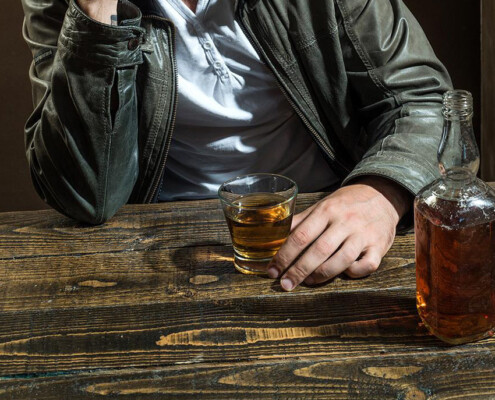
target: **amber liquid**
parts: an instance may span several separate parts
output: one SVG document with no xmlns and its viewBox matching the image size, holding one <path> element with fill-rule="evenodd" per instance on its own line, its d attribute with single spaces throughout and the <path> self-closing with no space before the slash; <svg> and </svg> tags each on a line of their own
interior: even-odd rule
<svg viewBox="0 0 495 400">
<path fill-rule="evenodd" d="M 469 342 L 493 335 L 495 324 L 495 222 L 464 226 L 451 218 L 456 212 L 448 212 L 455 207 L 455 203 L 444 200 L 437 200 L 444 202 L 442 215 L 451 215 L 447 218 L 436 214 L 424 203 L 416 204 L 415 213 L 417 292 L 417 306 L 420 317 L 431 332 L 444 341 L 454 344 Z"/>
<path fill-rule="evenodd" d="M 236 267 L 244 272 L 262 273 L 266 272 L 266 266 L 279 249 L 286 239 L 290 231 L 292 219 L 291 205 L 284 197 L 274 194 L 265 193 L 261 194 L 250 194 L 238 199 L 233 203 L 235 207 L 230 206 L 226 208 L 226 217 L 232 240 L 236 259 Z"/>
</svg>

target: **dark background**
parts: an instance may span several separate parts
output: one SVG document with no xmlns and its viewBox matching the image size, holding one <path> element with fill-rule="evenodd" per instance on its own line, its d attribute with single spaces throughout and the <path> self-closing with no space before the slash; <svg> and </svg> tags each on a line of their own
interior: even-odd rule
<svg viewBox="0 0 495 400">
<path fill-rule="evenodd" d="M 32 186 L 24 150 L 23 126 L 32 110 L 32 105 L 28 72 L 31 59 L 31 55 L 21 36 L 21 29 L 23 17 L 22 7 L 19 0 L 4 0 L 3 11 L 0 15 L 0 38 L 2 38 L 2 62 L 0 66 L 0 126 L 2 130 L 0 137 L 0 211 L 31 210 L 47 207 L 38 197 Z M 479 140 L 480 124 L 480 60 L 481 56 L 480 45 L 480 3 L 475 0 L 404 0 L 422 25 L 439 58 L 443 61 L 451 74 L 455 88 L 468 90 L 473 93 L 475 105 L 475 129 Z"/>
</svg>

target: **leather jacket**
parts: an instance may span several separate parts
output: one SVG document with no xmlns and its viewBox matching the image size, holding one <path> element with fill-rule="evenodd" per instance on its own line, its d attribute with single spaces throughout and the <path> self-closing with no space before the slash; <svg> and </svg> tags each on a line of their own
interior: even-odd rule
<svg viewBox="0 0 495 400">
<path fill-rule="evenodd" d="M 33 89 L 34 111 L 25 125 L 26 154 L 36 190 L 47 203 L 64 214 L 80 221 L 97 224 L 109 219 L 124 203 L 147 203 L 155 201 L 172 136 L 177 104 L 177 77 L 175 57 L 174 27 L 170 21 L 160 17 L 156 0 L 124 0 L 118 4 L 119 26 L 111 26 L 94 21 L 85 15 L 73 0 L 22 0 L 25 16 L 23 34 L 33 54 L 30 76 Z M 378 175 L 393 180 L 414 194 L 437 177 L 436 151 L 442 128 L 441 95 L 452 87 L 448 73 L 436 57 L 420 26 L 401 0 L 238 0 L 236 18 L 264 61 L 273 73 L 290 103 L 345 185 L 362 175 Z"/>
</svg>

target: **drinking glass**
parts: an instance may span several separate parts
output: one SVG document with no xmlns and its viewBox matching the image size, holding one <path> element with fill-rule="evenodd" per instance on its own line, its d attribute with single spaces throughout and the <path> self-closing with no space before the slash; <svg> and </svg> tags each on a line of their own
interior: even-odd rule
<svg viewBox="0 0 495 400">
<path fill-rule="evenodd" d="M 240 176 L 223 183 L 220 187 L 218 193 L 229 229 L 234 250 L 234 264 L 237 270 L 246 274 L 266 274 L 268 263 L 279 249 L 286 239 L 290 231 L 298 189 L 297 185 L 293 180 L 280 175 L 263 173 Z"/>
</svg>

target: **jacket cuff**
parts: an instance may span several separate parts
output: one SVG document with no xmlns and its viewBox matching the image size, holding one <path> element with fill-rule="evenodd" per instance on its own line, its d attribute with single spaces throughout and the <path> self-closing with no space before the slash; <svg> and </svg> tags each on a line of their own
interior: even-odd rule
<svg viewBox="0 0 495 400">
<path fill-rule="evenodd" d="M 125 67 L 143 63 L 141 47 L 145 40 L 145 29 L 139 26 L 142 18 L 140 10 L 131 3 L 125 0 L 119 3 L 118 8 L 119 15 L 125 18 L 118 26 L 114 26 L 101 23 L 90 18 L 80 9 L 75 0 L 71 0 L 64 21 L 59 38 L 59 44 L 70 52 L 86 61 L 116 67 Z"/>
<path fill-rule="evenodd" d="M 379 154 L 368 157 L 362 160 L 344 180 L 342 184 L 343 186 L 348 184 L 353 180 L 358 177 L 367 175 L 384 177 L 399 184 L 405 188 L 415 196 L 419 193 L 420 190 L 434 180 L 438 178 L 439 172 L 437 173 L 427 166 L 422 165 L 418 163 L 412 158 L 402 157 L 393 152 L 380 152 Z"/>
<path fill-rule="evenodd" d="M 431 169 L 418 163 L 412 159 L 399 156 L 395 153 L 389 152 L 380 152 L 379 154 L 363 159 L 343 181 L 342 186 L 352 184 L 352 181 L 359 177 L 368 176 L 380 176 L 398 184 L 407 190 L 415 197 L 422 188 L 429 184 L 434 180 L 438 178 L 439 174 L 435 174 Z M 413 215 L 413 205 L 410 209 L 400 220 L 397 227 L 398 234 L 406 232 L 412 228 L 414 220 Z"/>
</svg>

